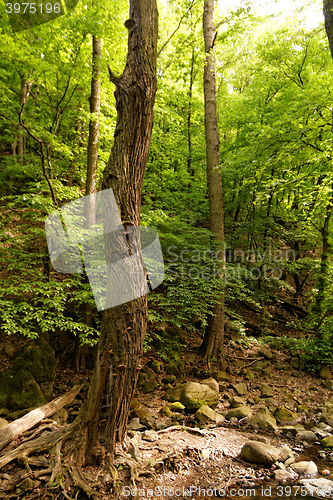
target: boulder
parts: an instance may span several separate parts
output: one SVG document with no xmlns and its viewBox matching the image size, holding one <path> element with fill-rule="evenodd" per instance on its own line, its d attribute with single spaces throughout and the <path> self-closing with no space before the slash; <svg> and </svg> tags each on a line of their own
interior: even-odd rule
<svg viewBox="0 0 333 500">
<path fill-rule="evenodd" d="M 203 380 L 199 383 L 207 385 L 209 387 L 213 390 L 217 392 L 219 392 L 219 385 L 217 381 L 212 377 Z"/>
<path fill-rule="evenodd" d="M 233 386 L 238 395 L 241 396 L 246 394 L 248 389 L 245 383 L 240 383 Z"/>
<path fill-rule="evenodd" d="M 143 386 L 142 388 L 142 392 L 145 394 L 147 394 L 154 391 L 159 385 L 158 383 L 151 381 L 146 381 Z"/>
<path fill-rule="evenodd" d="M 291 469 L 291 470 L 282 469 L 278 469 L 274 471 L 275 480 L 281 482 L 292 481 L 297 479 L 298 477 L 297 473 Z"/>
<path fill-rule="evenodd" d="M 263 348 L 261 349 L 259 349 L 258 353 L 259 355 L 264 357 L 269 360 L 272 360 L 275 356 L 270 350 Z"/>
<path fill-rule="evenodd" d="M 316 478 L 312 479 L 301 479 L 300 484 L 305 487 L 310 497 L 332 498 L 333 494 L 333 481 L 323 478 Z"/>
<path fill-rule="evenodd" d="M 296 422 L 300 418 L 297 414 L 290 410 L 284 407 L 277 407 L 273 414 L 274 416 L 280 424 L 284 425 L 290 423 Z"/>
<path fill-rule="evenodd" d="M 240 397 L 236 396 L 234 397 L 232 397 L 229 402 L 231 407 L 234 408 L 236 408 L 240 406 L 244 406 L 245 404 L 245 403 Z"/>
<path fill-rule="evenodd" d="M 221 380 L 221 382 L 229 380 L 229 377 L 225 371 L 218 371 L 215 377 L 216 380 L 220 382 Z"/>
<path fill-rule="evenodd" d="M 279 458 L 279 454 L 278 450 L 274 447 L 270 445 L 256 441 L 249 441 L 242 447 L 240 455 L 242 459 L 248 462 L 256 464 L 271 465 L 276 462 Z"/>
<path fill-rule="evenodd" d="M 313 432 L 309 430 L 304 430 L 299 432 L 298 432 L 296 436 L 296 440 L 299 441 L 303 442 L 304 441 L 308 443 L 315 443 L 318 439 L 314 432 Z"/>
<path fill-rule="evenodd" d="M 4 427 L 8 425 L 9 422 L 5 419 L 4 418 L 0 418 L 0 430 L 4 428 Z"/>
<path fill-rule="evenodd" d="M 127 426 L 127 430 L 140 431 L 144 430 L 146 428 L 140 423 L 140 419 L 138 418 L 133 418 L 129 423 Z"/>
<path fill-rule="evenodd" d="M 142 439 L 150 442 L 154 442 L 158 440 L 158 435 L 156 431 L 151 430 L 147 430 L 142 433 Z"/>
<path fill-rule="evenodd" d="M 325 365 L 324 365 L 320 368 L 319 375 L 320 377 L 325 380 L 330 380 L 333 378 L 331 369 L 329 366 Z"/>
<path fill-rule="evenodd" d="M 330 436 L 323 439 L 322 438 L 321 445 L 325 448 L 333 448 L 333 436 Z"/>
<path fill-rule="evenodd" d="M 175 382 L 176 380 L 176 376 L 174 375 L 165 375 L 167 376 L 163 377 L 162 382 L 165 384 L 171 384 Z"/>
<path fill-rule="evenodd" d="M 198 422 L 203 423 L 215 423 L 219 422 L 224 421 L 224 417 L 207 406 L 204 405 L 199 408 L 195 414 L 195 418 Z"/>
<path fill-rule="evenodd" d="M 170 405 L 169 406 L 170 410 L 176 412 L 182 412 L 185 408 L 185 407 L 182 403 L 178 402 L 175 402 Z"/>
<path fill-rule="evenodd" d="M 296 462 L 290 465 L 291 468 L 296 472 L 301 475 L 312 475 L 317 474 L 318 470 L 316 464 L 312 461 L 302 461 L 300 462 Z"/>
<path fill-rule="evenodd" d="M 161 369 L 161 365 L 159 361 L 158 360 L 154 360 L 149 362 L 148 361 L 147 366 L 150 368 L 157 374 L 160 373 Z"/>
<path fill-rule="evenodd" d="M 172 413 L 169 407 L 167 406 L 165 406 L 161 408 L 159 412 L 162 415 L 167 417 L 171 417 L 172 415 Z"/>
<path fill-rule="evenodd" d="M 268 398 L 273 396 L 273 392 L 272 387 L 266 384 L 262 384 L 260 387 L 260 397 L 263 398 Z"/>
<path fill-rule="evenodd" d="M 252 412 L 250 407 L 246 406 L 239 406 L 241 407 L 234 408 L 228 411 L 226 418 L 230 420 L 232 418 L 236 418 L 239 420 L 243 418 L 252 416 Z"/>
<path fill-rule="evenodd" d="M 267 408 L 259 408 L 256 415 L 249 418 L 248 422 L 251 427 L 255 429 L 276 431 L 275 430 L 277 429 L 277 424 L 275 419 L 270 413 Z"/>
<path fill-rule="evenodd" d="M 187 382 L 167 391 L 164 397 L 167 401 L 172 402 L 180 401 L 184 405 L 187 410 L 195 410 L 199 409 L 202 405 L 206 405 L 211 407 L 215 407 L 219 400 L 219 393 L 213 390 L 206 385 L 193 382 Z"/>
<path fill-rule="evenodd" d="M 292 436 L 296 436 L 296 435 L 298 431 L 296 427 L 292 426 L 283 426 L 283 428 L 282 429 L 285 434 L 289 434 L 289 432 Z"/>
<path fill-rule="evenodd" d="M 292 459 L 293 462 L 294 460 L 294 456 L 293 452 L 289 446 L 285 445 L 279 450 L 280 458 L 283 462 L 287 462 L 285 461 Z M 291 461 L 290 463 L 292 463 Z"/>
</svg>

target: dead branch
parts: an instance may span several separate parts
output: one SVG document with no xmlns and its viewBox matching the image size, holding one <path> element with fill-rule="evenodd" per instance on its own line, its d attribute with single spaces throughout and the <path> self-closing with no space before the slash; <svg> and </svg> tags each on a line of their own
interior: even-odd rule
<svg viewBox="0 0 333 500">
<path fill-rule="evenodd" d="M 52 415 L 68 404 L 72 402 L 81 389 L 82 385 L 76 385 L 68 392 L 45 405 L 30 412 L 26 415 L 5 426 L 0 432 L 0 450 L 2 450 L 5 446 L 16 438 L 20 434 L 28 430 L 44 419 Z"/>
</svg>

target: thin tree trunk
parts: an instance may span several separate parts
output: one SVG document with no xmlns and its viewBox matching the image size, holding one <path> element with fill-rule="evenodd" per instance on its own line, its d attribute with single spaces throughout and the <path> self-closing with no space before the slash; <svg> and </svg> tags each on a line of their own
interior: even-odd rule
<svg viewBox="0 0 333 500">
<path fill-rule="evenodd" d="M 26 106 L 27 102 L 30 92 L 32 84 L 32 82 L 28 82 L 23 78 L 21 82 L 20 103 L 20 109 L 24 108 Z M 17 154 L 20 162 L 23 163 L 24 157 L 24 152 L 23 131 L 21 128 L 17 133 L 16 137 L 17 141 Z"/>
<path fill-rule="evenodd" d="M 329 43 L 331 54 L 333 59 L 333 0 L 323 0 L 323 11 L 325 23 L 325 27 Z"/>
<path fill-rule="evenodd" d="M 216 31 L 213 24 L 214 16 L 214 0 L 206 0 L 204 3 L 203 26 L 206 58 L 204 72 L 205 127 L 206 149 L 207 177 L 209 200 L 209 226 L 215 237 L 218 243 L 220 260 L 218 263 L 218 271 L 221 276 L 224 272 L 225 265 L 224 242 L 224 214 L 220 165 L 219 142 L 217 119 L 216 92 L 215 65 L 214 43 L 216 36 Z M 220 300 L 214 307 L 212 313 L 209 317 L 208 326 L 200 350 L 202 355 L 209 360 L 212 356 L 216 357 L 223 344 L 224 336 L 224 294 L 222 294 Z"/>
<path fill-rule="evenodd" d="M 117 77 L 109 70 L 111 80 L 116 86 L 117 123 L 114 136 L 114 143 L 104 175 L 103 189 L 112 188 L 120 211 L 123 223 L 139 226 L 142 188 L 153 123 L 153 109 L 157 85 L 156 78 L 157 39 L 158 19 L 156 0 L 130 0 L 130 20 L 125 23 L 129 28 L 128 50 L 126 66 L 121 76 Z M 147 320 L 147 300 L 145 295 L 129 302 L 105 310 L 97 354 L 97 361 L 86 404 L 82 410 L 77 435 L 72 444 L 79 450 L 78 463 L 92 463 L 99 455 L 102 445 L 112 461 L 117 445 L 123 445 L 131 399 L 134 391 L 140 366 Z M 128 274 L 129 281 L 137 275 L 138 270 L 129 265 Z M 110 242 L 111 246 L 122 242 Z"/>
</svg>

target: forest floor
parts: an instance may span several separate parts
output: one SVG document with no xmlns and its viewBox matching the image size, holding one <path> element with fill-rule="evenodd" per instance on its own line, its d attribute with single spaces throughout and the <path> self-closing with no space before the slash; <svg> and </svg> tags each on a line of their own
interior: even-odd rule
<svg viewBox="0 0 333 500">
<path fill-rule="evenodd" d="M 153 347 L 142 360 L 142 365 L 153 360 L 159 360 L 162 369 L 156 376 L 157 388 L 152 392 L 145 394 L 138 388 L 135 397 L 145 410 L 147 417 L 141 429 L 128 431 L 130 446 L 134 447 L 134 460 L 129 457 L 130 468 L 120 457 L 117 461 L 118 478 L 116 490 L 108 473 L 98 467 L 88 467 L 83 470 L 83 475 L 97 492 L 102 500 L 117 498 L 158 498 L 165 499 L 174 497 L 209 498 L 225 498 L 246 497 L 251 489 L 256 489 L 256 498 L 273 495 L 264 495 L 263 485 L 274 484 L 274 468 L 245 463 L 240 457 L 241 447 L 250 439 L 267 442 L 278 448 L 286 444 L 295 451 L 296 461 L 303 460 L 310 452 L 310 458 L 317 461 L 320 476 L 333 479 L 330 470 L 324 470 L 324 463 L 317 460 L 318 445 L 313 446 L 297 441 L 293 435 L 284 432 L 281 425 L 276 431 L 254 431 L 244 419 L 231 421 L 227 419 L 217 424 L 197 424 L 192 413 L 177 413 L 164 425 L 158 425 L 164 418 L 160 412 L 162 408 L 170 404 L 165 400 L 162 379 L 165 375 L 164 363 Z M 324 407 L 333 394 L 317 374 L 297 367 L 300 352 L 288 349 L 276 349 L 261 343 L 260 338 L 251 340 L 238 332 L 227 328 L 224 352 L 224 367 L 228 377 L 220 385 L 220 401 L 214 410 L 224 416 L 230 408 L 230 399 L 238 395 L 236 385 L 243 382 L 247 388 L 241 397 L 246 405 L 250 406 L 253 414 L 261 407 L 267 407 L 272 413 L 276 407 L 285 407 L 297 413 L 299 422 L 307 429 L 315 426 Z M 182 350 L 183 374 L 177 382 L 198 381 L 215 374 L 202 365 L 196 349 L 200 339 L 193 336 L 187 347 Z M 40 498 L 38 484 L 25 490 L 5 488 L 14 479 L 17 486 L 22 469 L 20 463 L 13 462 L 2 468 L 0 476 L 0 498 Z M 66 359 L 58 365 L 54 388 L 54 395 L 62 394 L 76 383 L 86 382 L 91 374 L 89 370 L 79 373 L 69 368 Z M 274 336 L 286 334 L 298 337 L 302 332 L 289 326 L 297 317 L 288 312 L 274 310 L 280 317 L 280 322 L 266 321 L 265 333 Z M 245 318 L 253 331 L 262 324 L 258 313 L 238 304 L 238 314 Z M 75 419 L 86 394 L 81 392 L 67 408 L 69 424 Z M 264 347 L 268 348 L 273 357 L 267 360 L 265 369 L 256 369 L 257 363 L 265 358 L 259 351 Z M 272 388 L 272 396 L 263 399 L 260 389 L 263 382 Z M 150 439 L 144 438 L 144 429 L 155 431 Z M 1 367 L 1 371 L 11 363 L 6 359 Z M 56 492 L 48 498 L 58 498 Z"/>
</svg>

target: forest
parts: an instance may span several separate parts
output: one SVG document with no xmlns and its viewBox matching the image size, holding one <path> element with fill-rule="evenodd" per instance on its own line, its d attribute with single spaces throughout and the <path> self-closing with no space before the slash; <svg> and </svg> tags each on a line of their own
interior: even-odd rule
<svg viewBox="0 0 333 500">
<path fill-rule="evenodd" d="M 320 498 L 333 496 L 333 262 L 331 229 L 333 222 L 333 0 L 250 1 L 184 0 L 54 0 L 33 3 L 13 0 L 0 5 L 0 499 L 60 499 L 183 498 Z"/>
</svg>

